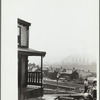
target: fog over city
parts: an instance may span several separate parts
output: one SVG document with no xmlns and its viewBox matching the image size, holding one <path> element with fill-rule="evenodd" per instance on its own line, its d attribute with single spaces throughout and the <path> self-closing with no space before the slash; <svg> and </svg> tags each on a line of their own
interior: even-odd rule
<svg viewBox="0 0 100 100">
<path fill-rule="evenodd" d="M 32 1 L 28 2 L 30 5 L 26 10 L 29 16 L 23 18 L 32 23 L 30 30 L 30 47 L 35 49 L 38 50 L 46 51 L 46 56 L 44 59 L 44 63 L 54 63 L 66 58 L 68 56 L 73 55 L 73 56 L 77 54 L 79 56 L 83 55 L 83 57 L 87 55 L 91 56 L 96 59 L 97 58 L 98 42 L 98 33 L 97 26 L 98 20 L 97 15 L 99 14 L 95 11 L 96 7 L 95 8 L 96 4 L 94 4 L 92 0 L 91 3 L 84 1 L 80 2 L 79 0 L 75 1 L 74 0 L 68 1 L 65 0 L 61 1 L 54 1 L 50 0 L 52 1 L 45 1 L 45 3 L 41 1 L 39 3 L 36 1 L 35 0 L 33 4 Z M 20 13 L 21 18 L 26 14 L 20 10 L 21 14 Z M 24 2 L 23 7 L 25 6 L 27 2 Z M 29 10 L 30 12 L 27 11 Z"/>
<path fill-rule="evenodd" d="M 74 57 L 74 55 L 78 55 L 79 56 L 83 55 L 83 58 L 86 54 L 87 55 L 91 56 L 97 60 L 98 52 L 98 46 L 99 42 L 98 35 L 99 37 L 98 22 L 99 22 L 98 18 L 98 6 L 97 8 L 98 1 L 96 2 L 94 2 L 94 0 L 68 0 L 42 0 L 44 1 L 38 0 L 29 0 L 31 1 L 25 0 L 16 0 L 14 1 L 12 0 L 12 5 L 11 4 L 10 2 L 4 2 L 6 8 L 9 8 L 5 15 L 6 17 L 7 15 L 9 19 L 12 16 L 22 19 L 31 23 L 31 25 L 29 35 L 29 47 L 35 49 L 35 50 L 46 51 L 46 55 L 44 58 L 44 64 L 53 63 L 61 61 L 61 60 L 66 58 L 71 55 Z M 33 62 L 34 58 L 34 56 L 31 60 L 30 58 L 30 62 Z M 10 10 L 9 6 L 12 6 L 11 9 Z M 36 60 L 38 64 L 39 61 L 40 60 Z M 5 19 L 5 23 L 6 21 L 8 19 Z M 19 3 L 20 1 L 20 5 Z"/>
</svg>

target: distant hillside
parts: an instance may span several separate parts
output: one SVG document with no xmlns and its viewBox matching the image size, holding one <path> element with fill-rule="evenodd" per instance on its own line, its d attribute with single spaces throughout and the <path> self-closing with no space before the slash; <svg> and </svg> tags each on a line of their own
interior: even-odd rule
<svg viewBox="0 0 100 100">
<path fill-rule="evenodd" d="M 73 54 L 75 55 L 71 55 L 63 59 L 59 62 L 60 64 L 63 63 L 70 63 L 73 64 L 71 63 L 77 64 L 75 63 L 80 64 L 89 64 L 95 62 L 96 62 L 96 58 L 95 57 L 88 54 Z"/>
<path fill-rule="evenodd" d="M 96 66 L 97 68 L 96 62 L 96 58 L 88 54 L 82 54 L 78 55 L 80 54 L 74 54 L 76 55 L 71 55 L 65 58 L 58 62 L 51 64 L 51 65 L 55 67 L 59 67 L 63 66 L 61 67 L 72 69 L 74 67 L 77 69 L 83 70 L 87 70 L 85 71 L 90 70 L 92 72 L 96 72 Z"/>
</svg>

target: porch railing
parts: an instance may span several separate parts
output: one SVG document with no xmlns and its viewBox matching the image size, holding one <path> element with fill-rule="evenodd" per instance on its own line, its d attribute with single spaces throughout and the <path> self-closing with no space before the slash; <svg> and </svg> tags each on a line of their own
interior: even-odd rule
<svg viewBox="0 0 100 100">
<path fill-rule="evenodd" d="M 30 85 L 37 85 L 41 86 L 42 85 L 41 72 L 28 72 L 28 77 L 27 84 Z"/>
</svg>

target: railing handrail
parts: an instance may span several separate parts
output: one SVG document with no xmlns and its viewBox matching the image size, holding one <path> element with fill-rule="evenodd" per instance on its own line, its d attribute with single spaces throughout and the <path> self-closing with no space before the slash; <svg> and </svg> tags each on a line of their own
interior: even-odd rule
<svg viewBox="0 0 100 100">
<path fill-rule="evenodd" d="M 30 73 L 42 73 L 40 72 L 27 72 Z"/>
</svg>

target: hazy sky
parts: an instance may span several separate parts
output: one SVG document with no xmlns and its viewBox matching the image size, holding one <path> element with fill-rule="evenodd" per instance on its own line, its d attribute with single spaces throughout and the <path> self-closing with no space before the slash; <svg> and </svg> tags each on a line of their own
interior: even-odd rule
<svg viewBox="0 0 100 100">
<path fill-rule="evenodd" d="M 97 56 L 98 47 L 98 43 L 99 35 L 98 25 L 99 21 L 98 20 L 99 16 L 98 11 L 98 0 L 10 0 L 10 2 L 6 0 L 6 2 L 5 6 L 11 5 L 10 12 L 8 13 L 11 13 L 9 17 L 16 13 L 16 17 L 27 21 L 31 23 L 30 30 L 30 48 L 32 48 L 38 50 L 46 51 L 47 54 L 46 55 L 44 59 L 44 63 L 51 62 L 56 62 L 70 55 L 77 54 L 91 54 Z M 12 1 L 12 5 L 11 3 Z"/>
</svg>

